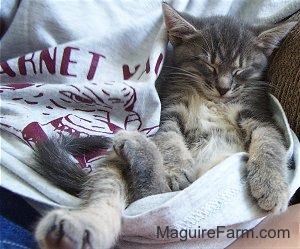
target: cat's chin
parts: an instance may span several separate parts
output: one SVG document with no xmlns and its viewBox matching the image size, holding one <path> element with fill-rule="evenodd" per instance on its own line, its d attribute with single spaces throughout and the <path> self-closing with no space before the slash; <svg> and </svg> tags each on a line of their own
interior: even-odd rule
<svg viewBox="0 0 300 249">
<path fill-rule="evenodd" d="M 236 98 L 232 96 L 229 97 L 225 96 L 215 96 L 209 95 L 211 96 L 206 96 L 206 98 L 210 101 L 214 102 L 215 103 L 227 103 L 232 101 Z"/>
</svg>

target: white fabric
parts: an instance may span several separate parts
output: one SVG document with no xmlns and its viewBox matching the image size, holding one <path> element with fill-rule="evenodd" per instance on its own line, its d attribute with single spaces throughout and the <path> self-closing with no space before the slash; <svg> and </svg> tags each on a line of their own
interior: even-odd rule
<svg viewBox="0 0 300 249">
<path fill-rule="evenodd" d="M 112 136 L 118 129 L 138 130 L 150 136 L 156 132 L 159 124 L 160 104 L 153 84 L 159 73 L 165 55 L 167 39 L 163 23 L 160 0 L 127 1 L 49 0 L 23 0 L 17 8 L 18 1 L 4 1 L 4 22 L 8 28 L 1 39 L 1 84 L 0 88 L 1 108 L 1 186 L 34 200 L 53 206 L 76 207 L 80 201 L 48 183 L 30 168 L 32 160 L 32 147 L 37 141 L 55 133 L 71 134 L 75 136 L 100 135 Z M 153 196 L 135 202 L 125 210 L 123 217 L 124 228 L 120 243 L 120 248 L 224 248 L 234 240 L 227 238 L 224 233 L 219 239 L 199 238 L 180 242 L 179 239 L 157 238 L 157 226 L 169 226 L 176 229 L 189 228 L 215 229 L 218 225 L 228 228 L 253 228 L 265 215 L 249 197 L 244 179 L 244 152 L 230 157 L 203 176 L 184 191 Z M 300 8 L 300 0 L 265 0 L 257 1 L 235 0 L 201 1 L 175 0 L 170 2 L 176 9 L 200 16 L 208 16 L 217 14 L 232 15 L 255 22 L 277 21 L 293 13 Z M 294 156 L 296 170 L 290 170 L 290 195 L 300 186 L 300 146 L 297 137 L 290 131 L 284 115 L 278 104 L 274 99 L 274 105 L 279 123 L 284 127 L 290 146 L 289 154 Z M 94 163 L 102 158 L 103 151 L 76 158 L 84 170 L 91 170 Z"/>
</svg>

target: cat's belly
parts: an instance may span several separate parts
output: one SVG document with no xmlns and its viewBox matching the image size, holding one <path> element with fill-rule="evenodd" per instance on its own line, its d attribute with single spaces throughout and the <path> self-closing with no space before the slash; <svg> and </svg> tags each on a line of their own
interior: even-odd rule
<svg viewBox="0 0 300 249">
<path fill-rule="evenodd" d="M 210 138 L 203 142 L 203 141 L 197 144 L 193 147 L 191 151 L 195 162 L 195 168 L 197 172 L 199 177 L 226 158 L 236 153 L 245 151 L 244 146 L 241 140 L 237 134 L 232 133 L 230 134 L 212 134 Z"/>
<path fill-rule="evenodd" d="M 191 111 L 188 115 L 188 120 L 186 128 L 189 132 L 186 132 L 186 138 L 188 142 L 195 163 L 195 167 L 200 177 L 202 175 L 217 164 L 229 156 L 235 153 L 245 151 L 245 141 L 243 140 L 241 131 L 237 123 L 238 112 L 243 108 L 239 103 L 227 104 L 216 104 L 210 101 L 206 102 L 202 99 L 200 104 Z"/>
</svg>

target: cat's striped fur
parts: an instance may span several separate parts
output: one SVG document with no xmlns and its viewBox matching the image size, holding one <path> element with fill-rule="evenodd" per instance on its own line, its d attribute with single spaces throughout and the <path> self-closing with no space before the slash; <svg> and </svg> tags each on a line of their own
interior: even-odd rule
<svg viewBox="0 0 300 249">
<path fill-rule="evenodd" d="M 262 209 L 275 212 L 283 211 L 287 208 L 289 195 L 286 177 L 288 165 L 284 140 L 280 130 L 274 122 L 266 83 L 261 81 L 261 76 L 267 65 L 267 57 L 296 23 L 288 23 L 272 27 L 253 27 L 229 17 L 214 17 L 198 19 L 184 14 L 180 14 L 168 5 L 164 4 L 164 16 L 169 38 L 174 48 L 174 64 L 170 67 L 165 67 L 157 83 L 157 89 L 161 99 L 162 109 L 160 129 L 153 138 L 148 139 L 137 132 L 120 132 L 114 136 L 112 143 L 114 149 L 107 159 L 95 168 L 95 172 L 91 176 L 84 177 L 85 181 L 78 185 L 84 188 L 71 191 L 79 191 L 84 204 L 77 210 L 55 210 L 46 215 L 37 226 L 36 236 L 41 248 L 91 248 L 96 249 L 113 247 L 121 230 L 121 213 L 127 204 L 146 195 L 183 189 L 216 164 L 233 153 L 244 151 L 249 152 L 249 158 L 247 164 L 248 180 L 252 196 L 256 199 Z M 52 157 L 49 153 L 51 142 L 40 145 L 37 149 L 37 163 L 46 167 L 60 167 L 77 168 L 68 160 L 64 161 L 65 150 L 56 149 L 56 157 L 62 156 L 60 165 L 51 165 Z M 102 142 L 97 143 L 93 137 L 93 146 L 103 146 Z M 89 140 L 82 140 L 83 145 Z M 81 148 L 89 148 L 85 144 Z"/>
</svg>

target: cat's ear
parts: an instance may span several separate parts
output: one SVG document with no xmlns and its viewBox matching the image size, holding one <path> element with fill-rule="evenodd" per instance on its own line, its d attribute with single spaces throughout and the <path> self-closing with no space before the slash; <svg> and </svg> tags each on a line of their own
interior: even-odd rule
<svg viewBox="0 0 300 249">
<path fill-rule="evenodd" d="M 190 23 L 186 20 L 173 8 L 168 4 L 164 2 L 163 3 L 163 9 L 164 19 L 168 33 L 169 39 L 173 46 L 176 46 L 182 43 L 183 38 L 193 34 L 196 33 L 196 28 Z"/>
<path fill-rule="evenodd" d="M 258 46 L 264 49 L 266 54 L 270 55 L 272 52 L 280 43 L 291 30 L 298 22 L 288 22 L 280 24 L 264 30 L 260 32 L 257 38 L 257 42 Z"/>
</svg>

